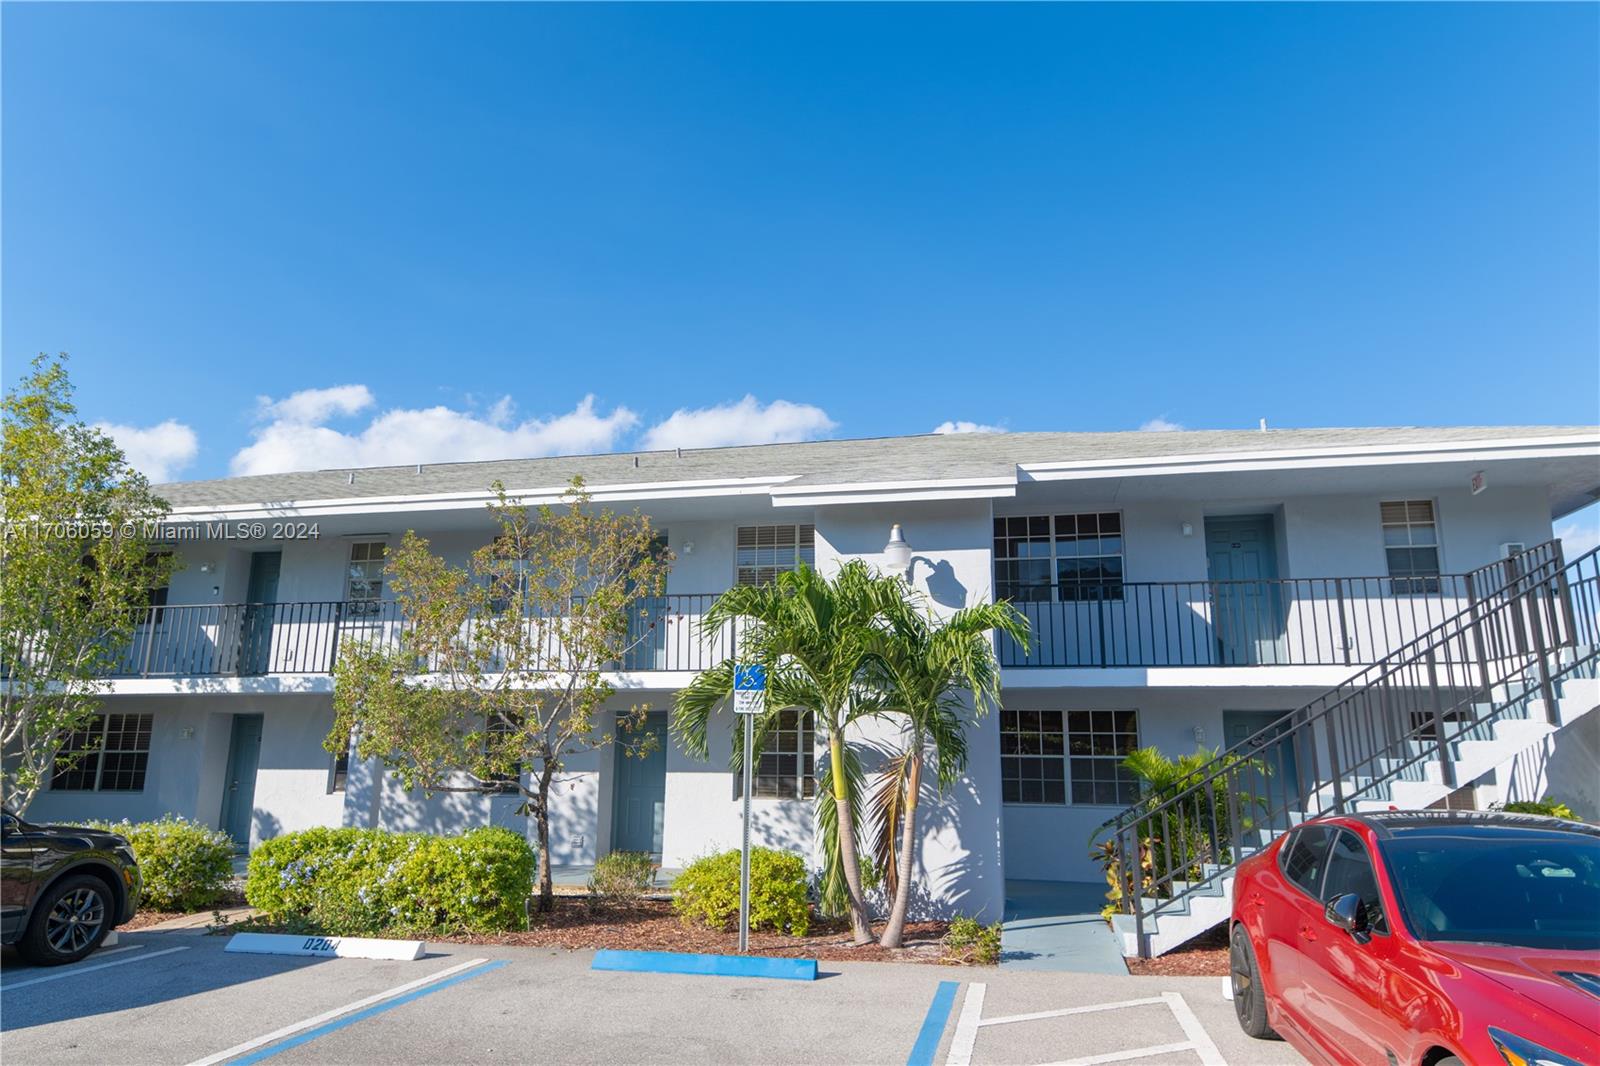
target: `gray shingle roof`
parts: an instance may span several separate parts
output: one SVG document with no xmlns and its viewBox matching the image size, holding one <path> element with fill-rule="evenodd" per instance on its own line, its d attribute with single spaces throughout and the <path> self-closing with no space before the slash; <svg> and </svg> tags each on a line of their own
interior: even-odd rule
<svg viewBox="0 0 1600 1066">
<path fill-rule="evenodd" d="M 428 464 L 374 467 L 351 470 L 347 468 L 172 483 L 160 486 L 160 493 L 176 508 L 483 491 L 499 480 L 511 491 L 561 486 L 579 474 L 592 486 L 748 478 L 792 478 L 788 485 L 854 484 L 886 481 L 1013 476 L 1019 464 L 1148 458 L 1203 453 L 1250 452 L 1583 435 L 1600 438 L 1600 426 L 1290 429 L 1261 431 L 1106 432 L 1100 433 L 1049 432 L 929 435 L 683 450 L 623 452 L 596 455 Z"/>
</svg>

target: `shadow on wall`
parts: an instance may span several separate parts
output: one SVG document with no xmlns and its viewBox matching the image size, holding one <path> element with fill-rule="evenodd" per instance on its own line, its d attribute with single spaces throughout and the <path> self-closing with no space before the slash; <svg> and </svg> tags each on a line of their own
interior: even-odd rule
<svg viewBox="0 0 1600 1066">
<path fill-rule="evenodd" d="M 907 916 L 910 921 L 941 920 L 965 914 L 987 921 L 1000 921 L 1001 913 L 985 914 L 985 909 L 1004 899 L 1003 885 L 992 886 L 993 875 L 987 867 L 970 859 L 971 851 L 963 847 L 959 858 L 947 855 L 953 841 L 964 841 L 962 810 L 967 804 L 981 810 L 987 801 L 964 778 L 941 793 L 936 787 L 931 766 L 925 764 L 922 794 L 917 813 L 917 850 Z M 880 766 L 899 755 L 893 747 L 882 742 L 857 741 L 852 743 L 865 775 L 864 797 L 873 794 Z M 869 894 L 868 904 L 875 916 L 887 916 L 891 901 L 882 887 Z M 871 839 L 867 809 L 861 812 L 865 855 L 870 855 Z M 998 830 L 993 851 L 999 852 Z"/>
<path fill-rule="evenodd" d="M 974 860 L 974 853 L 1000 855 L 999 814 L 985 816 L 985 807 L 999 804 L 998 796 L 985 796 L 965 777 L 941 794 L 925 794 L 919 811 L 920 843 L 916 872 L 924 910 L 916 917 L 945 919 L 961 913 L 986 922 L 1001 921 L 1004 898 L 1003 876 L 997 863 Z M 934 840 L 944 847 L 946 842 L 960 841 L 963 845 L 958 856 L 939 855 L 935 864 L 929 866 L 930 844 Z M 989 826 L 994 838 L 986 842 L 969 840 L 979 828 L 964 826 L 964 812 L 979 826 Z"/>
<path fill-rule="evenodd" d="M 752 841 L 758 845 L 810 856 L 814 830 L 813 804 L 809 801 L 765 801 L 752 804 Z"/>
<path fill-rule="evenodd" d="M 941 606 L 954 610 L 966 606 L 968 601 L 968 588 L 958 579 L 952 563 L 945 559 L 934 560 L 919 556 L 913 559 L 913 577 L 926 572 L 924 583 L 930 597 Z"/>
<path fill-rule="evenodd" d="M 1567 804 L 1580 819 L 1591 822 L 1600 821 L 1600 710 L 1595 710 L 1545 737 L 1538 745 L 1527 748 L 1513 757 L 1502 788 L 1502 798 L 1507 801 L 1537 801 L 1550 797 Z"/>
<path fill-rule="evenodd" d="M 257 843 L 274 838 L 284 831 L 280 820 L 270 812 L 260 808 L 254 808 L 252 814 L 252 841 Z"/>
</svg>

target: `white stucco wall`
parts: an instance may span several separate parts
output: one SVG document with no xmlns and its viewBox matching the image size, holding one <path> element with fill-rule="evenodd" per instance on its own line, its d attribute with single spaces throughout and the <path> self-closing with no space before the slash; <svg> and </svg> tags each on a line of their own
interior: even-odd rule
<svg viewBox="0 0 1600 1066">
<path fill-rule="evenodd" d="M 947 613 L 991 598 L 992 513 L 988 500 L 896 504 L 892 506 L 837 506 L 816 509 L 818 567 L 827 574 L 847 560 L 860 557 L 878 566 L 893 523 L 899 522 L 913 550 L 912 584 L 928 594 L 936 612 Z M 929 914 L 967 914 L 985 921 L 998 921 L 1004 909 L 1003 824 L 999 800 L 998 721 L 991 715 L 968 729 L 969 763 L 966 775 L 943 797 L 925 798 L 920 812 L 919 873 L 928 893 L 921 909 Z M 894 746 L 896 725 L 874 722 L 870 728 L 857 729 L 851 739 L 869 773 L 881 759 L 873 745 Z"/>
<path fill-rule="evenodd" d="M 151 820 L 173 813 L 219 828 L 234 715 L 262 714 L 263 732 L 254 793 L 251 842 L 314 825 L 340 825 L 343 796 L 329 792 L 331 756 L 320 747 L 334 717 L 328 696 L 191 694 L 173 697 L 119 696 L 105 701 L 106 712 L 152 713 L 152 733 L 145 788 L 138 792 L 84 792 L 42 791 L 28 811 L 31 820 L 68 821 L 92 818 Z"/>
</svg>

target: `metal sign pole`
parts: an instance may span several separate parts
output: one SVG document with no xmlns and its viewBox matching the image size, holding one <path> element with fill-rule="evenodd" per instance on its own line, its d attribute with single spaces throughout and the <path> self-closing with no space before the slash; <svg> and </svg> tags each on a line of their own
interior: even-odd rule
<svg viewBox="0 0 1600 1066">
<path fill-rule="evenodd" d="M 734 676 L 734 711 L 744 719 L 743 776 L 742 798 L 743 802 L 739 910 L 739 953 L 748 952 L 750 875 L 751 813 L 754 772 L 754 718 L 765 710 L 766 668 L 759 664 L 736 665 Z"/>
<path fill-rule="evenodd" d="M 743 779 L 743 822 L 740 879 L 739 924 L 739 953 L 748 952 L 750 892 L 751 803 L 752 805 L 754 715 L 746 714 L 744 718 Z"/>
</svg>

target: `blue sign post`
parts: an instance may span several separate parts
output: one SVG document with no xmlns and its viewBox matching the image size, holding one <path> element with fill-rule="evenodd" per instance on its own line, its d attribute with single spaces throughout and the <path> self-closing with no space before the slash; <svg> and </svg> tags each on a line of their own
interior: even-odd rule
<svg viewBox="0 0 1600 1066">
<path fill-rule="evenodd" d="M 764 710 L 766 690 L 766 667 L 761 664 L 739 664 L 734 669 L 734 709 L 744 720 L 743 775 L 743 820 L 740 879 L 739 924 L 739 952 L 748 952 L 752 786 L 754 774 L 753 751 L 754 718 Z"/>
</svg>

